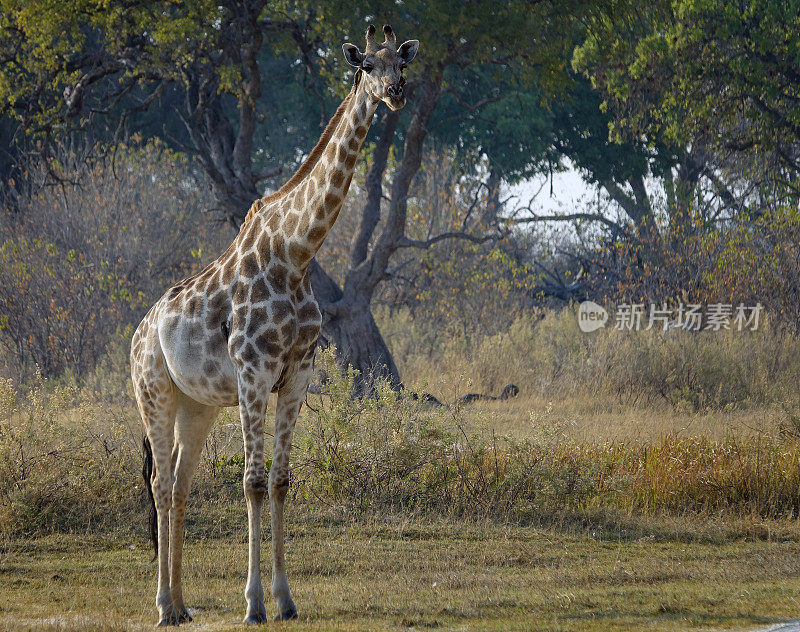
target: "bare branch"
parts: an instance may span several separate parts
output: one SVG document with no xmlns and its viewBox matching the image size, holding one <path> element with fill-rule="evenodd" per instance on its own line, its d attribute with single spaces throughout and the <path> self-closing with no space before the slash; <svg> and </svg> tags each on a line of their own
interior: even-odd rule
<svg viewBox="0 0 800 632">
<path fill-rule="evenodd" d="M 469 241 L 473 243 L 480 244 L 498 240 L 501 236 L 496 233 L 479 236 L 460 231 L 450 231 L 425 240 L 416 240 L 403 236 L 396 242 L 397 248 L 402 248 L 411 247 L 423 249 L 428 248 L 434 244 L 449 239 L 456 239 Z"/>
<path fill-rule="evenodd" d="M 265 179 L 272 178 L 279 176 L 283 173 L 283 167 L 275 167 L 277 168 L 267 169 L 253 173 L 253 184 L 257 183 Z"/>
<path fill-rule="evenodd" d="M 513 218 L 505 219 L 505 223 L 514 225 L 525 224 L 536 222 L 563 221 L 572 221 L 583 220 L 599 222 L 607 226 L 616 232 L 624 232 L 624 226 L 598 213 L 578 213 L 551 215 L 541 215 L 533 213 L 531 217 Z"/>
<path fill-rule="evenodd" d="M 499 101 L 502 98 L 499 93 L 499 90 L 495 89 L 495 95 L 491 97 L 485 98 L 480 100 L 474 104 L 470 104 L 463 100 L 462 98 L 454 88 L 450 87 L 444 91 L 453 95 L 457 102 L 471 113 L 474 113 L 486 105 L 492 103 Z"/>
</svg>

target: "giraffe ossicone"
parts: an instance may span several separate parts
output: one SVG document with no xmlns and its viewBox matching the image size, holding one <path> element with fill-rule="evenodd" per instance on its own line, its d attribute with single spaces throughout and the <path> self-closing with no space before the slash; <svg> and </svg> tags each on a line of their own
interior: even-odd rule
<svg viewBox="0 0 800 632">
<path fill-rule="evenodd" d="M 207 435 L 221 407 L 239 405 L 245 451 L 244 486 L 248 516 L 248 576 L 245 592 L 247 607 L 245 622 L 258 624 L 267 620 L 260 569 L 261 508 L 266 495 L 270 502 L 272 545 L 272 595 L 277 604 L 276 620 L 298 617 L 287 581 L 284 555 L 283 506 L 289 483 L 288 463 L 295 423 L 310 381 L 321 318 L 306 270 L 335 222 L 350 185 L 356 161 L 376 109 L 381 101 L 396 111 L 405 105 L 403 69 L 416 55 L 419 43 L 412 39 L 397 47 L 393 29 L 384 26 L 385 43 L 377 45 L 370 25 L 364 52 L 351 43 L 342 45 L 347 62 L 357 68 L 352 87 L 303 165 L 277 192 L 254 202 L 235 240 L 223 254 L 197 274 L 171 287 L 152 307 L 134 333 L 131 346 L 131 372 L 135 395 L 146 433 L 145 448 L 153 458 L 145 479 L 152 491 L 155 521 L 153 537 L 158 559 L 157 606 L 160 626 L 192 620 L 183 600 L 181 575 L 184 517 L 191 481 Z M 264 423 L 269 394 L 278 393 L 270 473 L 265 472 Z"/>
</svg>

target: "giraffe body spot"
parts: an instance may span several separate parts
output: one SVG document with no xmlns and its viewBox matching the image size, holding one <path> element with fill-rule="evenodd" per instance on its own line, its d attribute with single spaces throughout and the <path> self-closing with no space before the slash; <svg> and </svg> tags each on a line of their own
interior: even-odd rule
<svg viewBox="0 0 800 632">
<path fill-rule="evenodd" d="M 318 226 L 311 229 L 308 234 L 308 239 L 312 244 L 316 244 L 322 241 L 326 234 L 326 230 L 319 226 Z"/>
<path fill-rule="evenodd" d="M 307 265 L 314 253 L 311 250 L 304 246 L 293 242 L 289 248 L 289 255 L 292 261 L 297 265 Z"/>
<path fill-rule="evenodd" d="M 325 203 L 326 211 L 331 212 L 335 210 L 342 202 L 342 198 L 335 192 L 329 192 L 325 197 Z"/>
<path fill-rule="evenodd" d="M 299 219 L 297 214 L 291 212 L 285 219 L 282 227 L 285 234 L 290 235 L 294 233 Z"/>
<path fill-rule="evenodd" d="M 242 258 L 239 268 L 240 275 L 248 280 L 254 279 L 259 272 L 260 268 L 257 253 L 251 252 Z"/>
<path fill-rule="evenodd" d="M 256 304 L 261 303 L 268 300 L 272 294 L 265 278 L 262 276 L 255 280 L 250 288 L 250 304 Z"/>
</svg>

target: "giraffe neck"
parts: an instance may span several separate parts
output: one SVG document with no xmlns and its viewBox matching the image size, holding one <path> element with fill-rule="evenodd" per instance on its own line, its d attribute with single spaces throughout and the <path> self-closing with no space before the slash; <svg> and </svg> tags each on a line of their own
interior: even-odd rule
<svg viewBox="0 0 800 632">
<path fill-rule="evenodd" d="M 277 200 L 266 221 L 283 241 L 283 259 L 302 276 L 329 233 L 337 217 L 349 188 L 357 159 L 378 103 L 365 91 L 363 82 L 359 82 L 341 105 L 341 116 L 330 124 L 335 126 L 326 144 L 313 150 L 318 153 L 317 161 L 308 172 L 305 178 Z M 276 244 L 273 237 L 273 251 Z"/>
</svg>

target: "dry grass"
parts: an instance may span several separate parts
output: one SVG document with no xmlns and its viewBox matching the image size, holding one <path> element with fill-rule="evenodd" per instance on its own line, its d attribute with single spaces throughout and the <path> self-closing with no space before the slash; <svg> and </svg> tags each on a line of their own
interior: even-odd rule
<svg viewBox="0 0 800 632">
<path fill-rule="evenodd" d="M 523 392 L 514 400 L 491 402 L 478 402 L 472 407 L 463 411 L 467 418 L 490 420 L 492 426 L 498 434 L 506 434 L 522 439 L 529 436 L 535 430 L 531 422 L 531 412 L 537 417 L 549 410 L 552 422 L 560 427 L 565 435 L 579 441 L 654 441 L 666 435 L 685 436 L 703 436 L 719 440 L 733 437 L 758 436 L 775 437 L 788 422 L 785 408 L 777 404 L 755 405 L 744 409 L 734 407 L 696 411 L 683 410 L 661 403 L 641 407 L 590 394 L 558 397 Z"/>
<path fill-rule="evenodd" d="M 744 627 L 775 622 L 797 615 L 800 584 L 800 548 L 796 525 L 776 524 L 784 541 L 742 539 L 715 545 L 651 538 L 627 539 L 616 534 L 572 534 L 556 529 L 509 527 L 485 524 L 383 522 L 303 524 L 290 519 L 288 554 L 290 581 L 302 617 L 292 630 L 404 630 L 409 629 L 506 630 L 675 630 Z M 26 630 L 77 632 L 89 629 L 105 632 L 149 629 L 154 620 L 155 569 L 143 541 L 60 536 L 5 545 L 0 563 L 0 627 L 11 632 Z M 243 589 L 246 554 L 243 522 L 239 538 L 198 540 L 189 533 L 185 553 L 185 594 L 190 607 L 196 608 L 194 624 L 185 627 L 190 630 L 237 630 L 244 611 Z"/>
<path fill-rule="evenodd" d="M 579 331 L 574 311 L 547 312 L 543 318 L 521 318 L 502 334 L 477 341 L 435 335 L 405 313 L 381 313 L 378 317 L 409 389 L 431 393 L 444 402 L 452 402 L 469 391 L 497 395 L 507 382 L 520 386 L 520 396 L 509 402 L 481 402 L 465 414 L 489 418 L 496 432 L 523 438 L 531 434 L 530 412 L 541 413 L 552 404 L 552 418 L 570 436 L 579 440 L 655 440 L 665 435 L 702 435 L 721 440 L 733 436 L 773 435 L 794 426 L 800 416 L 800 338 L 764 324 L 757 332 L 619 332 L 612 328 L 586 334 Z"/>
<path fill-rule="evenodd" d="M 794 434 L 736 429 L 729 415 L 745 416 L 777 405 L 730 406 L 686 414 L 685 424 L 677 431 L 646 429 L 605 439 L 599 429 L 605 418 L 623 426 L 638 413 L 655 423 L 665 405 L 637 410 L 599 395 L 597 405 L 570 409 L 576 398 L 526 408 L 524 399 L 486 404 L 483 408 L 434 408 L 384 388 L 374 400 L 351 399 L 352 376 L 342 376 L 335 370 L 333 355 L 329 351 L 319 357 L 331 380 L 325 397 L 311 397 L 298 429 L 293 454 L 293 502 L 306 512 L 362 517 L 397 512 L 420 516 L 485 518 L 529 524 L 557 512 L 609 511 L 642 516 L 664 511 L 673 514 L 780 517 L 800 514 L 800 442 Z M 103 394 L 69 385 L 38 382 L 27 392 L 15 393 L 7 383 L 0 383 L 0 532 L 8 537 L 63 532 L 106 533 L 115 528 L 110 516 L 136 517 L 143 509 L 140 484 L 139 429 L 137 414 L 126 394 L 126 383 L 113 368 L 98 381 L 108 388 Z M 203 516 L 209 518 L 199 527 L 206 535 L 231 533 L 233 507 L 238 511 L 243 463 L 240 431 L 233 411 L 226 411 L 207 443 L 193 493 Z M 698 431 L 699 424 L 723 418 L 724 432 Z"/>
</svg>

